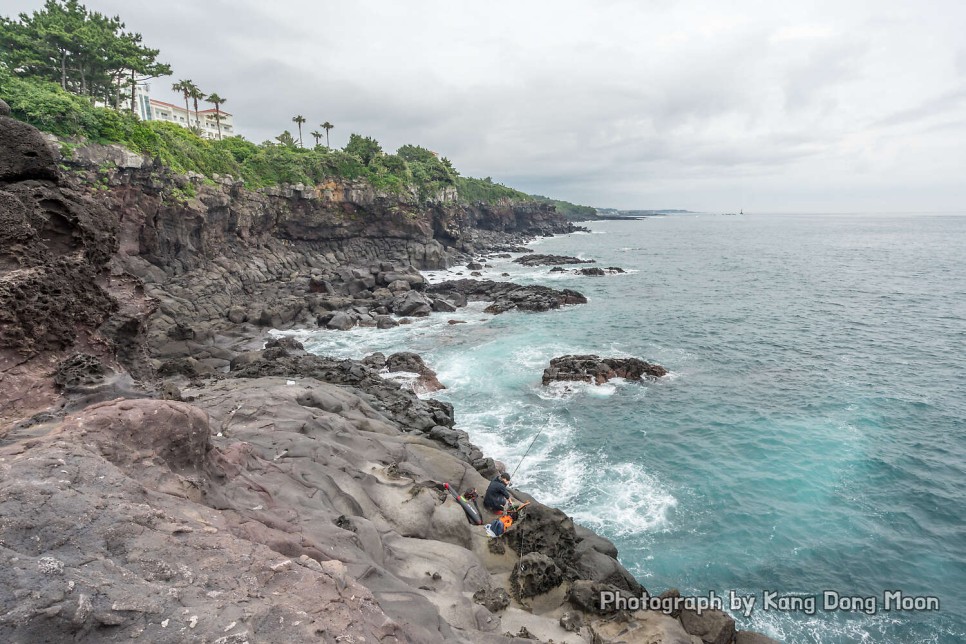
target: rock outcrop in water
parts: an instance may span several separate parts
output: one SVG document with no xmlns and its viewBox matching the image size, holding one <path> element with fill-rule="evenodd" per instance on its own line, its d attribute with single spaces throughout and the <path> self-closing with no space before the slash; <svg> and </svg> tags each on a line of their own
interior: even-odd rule
<svg viewBox="0 0 966 644">
<path fill-rule="evenodd" d="M 541 312 L 556 309 L 566 305 L 587 303 L 586 297 L 580 293 L 569 289 L 557 290 L 539 285 L 522 286 L 513 283 L 488 280 L 461 279 L 442 282 L 428 287 L 427 292 L 445 298 L 454 298 L 461 297 L 469 301 L 489 301 L 493 302 L 483 312 L 498 314 L 514 309 L 533 312 Z"/>
<path fill-rule="evenodd" d="M 107 191 L 92 190 L 85 183 L 104 161 L 63 176 L 39 132 L 0 116 L 0 375 L 0 641 L 207 641 L 227 644 L 259 641 L 504 642 L 504 633 L 532 634 L 544 641 L 581 642 L 641 636 L 694 644 L 683 620 L 640 610 L 614 622 L 598 617 L 587 594 L 597 587 L 640 593 L 640 584 L 617 562 L 614 544 L 574 524 L 563 512 L 533 502 L 515 529 L 498 541 L 486 541 L 440 485 L 482 489 L 497 467 L 454 426 L 454 408 L 402 388 L 380 376 L 380 360 L 339 360 L 311 355 L 291 337 L 266 340 L 265 327 L 309 323 L 335 311 L 370 316 L 380 287 L 396 296 L 426 295 L 431 309 L 443 300 L 410 269 L 475 243 L 447 225 L 449 213 L 500 230 L 553 227 L 551 212 L 438 205 L 408 221 L 395 218 L 390 204 L 364 187 L 289 188 L 252 194 L 227 179 L 216 186 L 197 186 L 197 196 L 184 203 L 171 195 L 190 181 L 115 149 L 97 152 L 120 166 L 106 173 Z M 574 292 L 514 292 L 504 284 L 506 304 L 538 310 L 576 301 Z M 395 362 L 423 373 L 414 357 L 397 355 Z M 450 290 L 456 301 L 483 293 Z M 423 301 L 400 299 L 416 315 Z"/>
<path fill-rule="evenodd" d="M 541 254 L 528 254 L 515 259 L 512 261 L 526 266 L 557 265 L 565 265 L 595 263 L 596 259 L 584 260 L 576 257 Z"/>
<path fill-rule="evenodd" d="M 543 371 L 542 381 L 544 385 L 558 381 L 580 381 L 601 385 L 614 378 L 621 378 L 637 381 L 643 377 L 658 378 L 665 376 L 668 372 L 664 367 L 635 358 L 601 358 L 595 355 L 567 355 L 552 359 L 548 368 Z"/>
</svg>

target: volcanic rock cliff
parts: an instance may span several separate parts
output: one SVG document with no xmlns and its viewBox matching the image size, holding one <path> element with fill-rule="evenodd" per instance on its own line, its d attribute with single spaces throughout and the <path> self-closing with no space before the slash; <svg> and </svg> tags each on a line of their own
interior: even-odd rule
<svg viewBox="0 0 966 644">
<path fill-rule="evenodd" d="M 118 148 L 89 148 L 63 161 L 38 131 L 8 117 L 0 106 L 0 641 L 19 641 L 289 642 L 380 642 L 507 641 L 529 636 L 558 642 L 627 641 L 724 644 L 735 639 L 734 621 L 720 613 L 669 615 L 650 611 L 620 612 L 600 608 L 600 590 L 639 595 L 644 589 L 617 561 L 614 544 L 576 525 L 564 513 L 534 502 L 517 528 L 500 540 L 488 541 L 441 486 L 482 489 L 497 468 L 454 424 L 458 409 L 416 395 L 381 377 L 379 355 L 360 361 L 314 357 L 292 339 L 265 340 L 268 326 L 331 324 L 337 312 L 353 323 L 373 324 L 413 304 L 413 312 L 459 305 L 429 292 L 414 268 L 441 267 L 502 235 L 563 233 L 569 226 L 544 207 L 470 206 L 443 199 L 429 206 L 343 182 L 251 192 L 226 177 L 212 185 L 196 177 L 181 177 Z"/>
</svg>

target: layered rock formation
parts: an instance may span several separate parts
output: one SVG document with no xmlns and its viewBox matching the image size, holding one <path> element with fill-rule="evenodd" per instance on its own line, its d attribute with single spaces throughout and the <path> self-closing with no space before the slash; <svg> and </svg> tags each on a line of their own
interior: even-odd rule
<svg viewBox="0 0 966 644">
<path fill-rule="evenodd" d="M 492 293 L 503 309 L 542 310 L 579 301 L 579 293 L 465 285 L 434 291 L 411 267 L 431 267 L 477 247 L 477 225 L 496 233 L 550 234 L 558 225 L 551 211 L 438 203 L 426 208 L 349 183 L 250 192 L 228 179 L 209 187 L 116 149 L 88 149 L 71 176 L 59 174 L 53 154 L 37 131 L 0 115 L 0 550 L 0 641 L 205 641 L 225 644 L 262 641 L 501 642 L 532 635 L 544 641 L 585 642 L 645 635 L 655 641 L 696 643 L 683 619 L 640 611 L 615 622 L 595 611 L 587 594 L 601 588 L 639 594 L 644 589 L 617 561 L 613 543 L 575 525 L 563 512 L 533 502 L 517 527 L 499 541 L 487 541 L 441 486 L 482 489 L 498 470 L 454 423 L 456 410 L 382 378 L 380 358 L 339 360 L 311 355 L 292 339 L 266 339 L 267 326 L 331 324 L 339 312 L 360 324 L 382 305 L 387 315 L 413 305 L 412 314 Z M 388 358 L 397 367 L 431 379 L 431 369 L 409 354 Z"/>
</svg>

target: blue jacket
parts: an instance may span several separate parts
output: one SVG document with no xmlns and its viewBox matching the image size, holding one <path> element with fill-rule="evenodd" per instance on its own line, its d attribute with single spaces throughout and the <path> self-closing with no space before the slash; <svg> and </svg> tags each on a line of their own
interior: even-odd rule
<svg viewBox="0 0 966 644">
<path fill-rule="evenodd" d="M 495 477 L 490 483 L 485 494 L 483 503 L 484 507 L 492 511 L 497 511 L 502 510 L 506 502 L 511 496 L 507 487 L 499 477 Z"/>
</svg>

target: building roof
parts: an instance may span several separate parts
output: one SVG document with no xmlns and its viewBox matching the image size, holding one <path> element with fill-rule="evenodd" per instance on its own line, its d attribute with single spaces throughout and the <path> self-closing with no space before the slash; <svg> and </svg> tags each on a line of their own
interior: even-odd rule
<svg viewBox="0 0 966 644">
<path fill-rule="evenodd" d="M 149 101 L 152 106 L 161 106 L 173 109 L 181 110 L 185 107 L 161 101 L 150 97 Z M 198 110 L 198 114 L 215 113 L 216 109 L 206 109 L 204 110 Z M 231 116 L 231 113 L 219 109 L 218 111 L 220 115 L 227 116 Z"/>
</svg>

